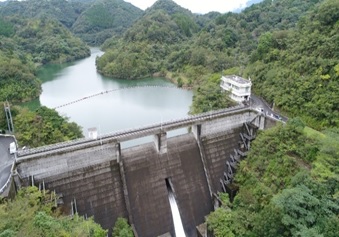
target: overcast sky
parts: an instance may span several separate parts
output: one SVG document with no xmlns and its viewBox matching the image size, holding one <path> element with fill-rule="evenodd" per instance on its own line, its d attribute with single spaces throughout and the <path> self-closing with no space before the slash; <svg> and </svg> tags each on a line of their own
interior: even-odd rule
<svg viewBox="0 0 339 237">
<path fill-rule="evenodd" d="M 217 11 L 221 13 L 224 13 L 242 7 L 244 7 L 249 0 L 172 0 L 182 7 L 190 10 L 194 13 L 200 13 L 204 14 L 213 11 Z M 144 10 L 152 5 L 157 0 L 124 0 L 125 2 L 129 2 L 138 7 Z"/>
</svg>

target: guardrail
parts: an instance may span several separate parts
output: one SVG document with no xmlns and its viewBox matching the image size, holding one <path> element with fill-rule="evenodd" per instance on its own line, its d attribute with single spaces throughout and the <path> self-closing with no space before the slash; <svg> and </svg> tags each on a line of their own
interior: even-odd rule
<svg viewBox="0 0 339 237">
<path fill-rule="evenodd" d="M 3 186 L 3 187 L 0 188 L 0 195 L 3 193 L 10 183 L 11 182 L 12 174 L 15 163 L 14 160 L 12 165 L 10 174 L 6 182 Z"/>
<path fill-rule="evenodd" d="M 136 128 L 127 129 L 101 135 L 95 140 L 88 138 L 82 138 L 50 145 L 34 148 L 18 151 L 18 157 L 21 157 L 38 153 L 46 152 L 58 149 L 65 148 L 72 146 L 84 144 L 107 139 L 111 139 L 124 137 L 133 134 L 139 134 L 149 132 L 160 129 L 163 130 L 169 130 L 173 127 L 184 125 L 201 121 L 208 119 L 213 119 L 217 117 L 224 116 L 233 112 L 239 112 L 249 110 L 258 112 L 248 106 L 239 105 L 230 108 L 207 112 L 197 115 L 188 116 L 184 118 L 166 121 L 160 123 L 156 123 L 144 126 L 140 126 Z"/>
</svg>

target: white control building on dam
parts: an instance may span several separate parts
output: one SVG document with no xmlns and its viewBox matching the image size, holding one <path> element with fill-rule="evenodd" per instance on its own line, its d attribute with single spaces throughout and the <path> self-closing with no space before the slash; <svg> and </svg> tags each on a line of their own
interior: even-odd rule
<svg viewBox="0 0 339 237">
<path fill-rule="evenodd" d="M 237 102 L 242 103 L 240 102 L 245 102 L 249 101 L 251 93 L 251 89 L 252 83 L 250 79 L 248 80 L 243 78 L 236 75 L 227 75 L 221 77 L 221 82 L 220 86 L 223 90 L 228 91 L 230 91 L 230 97 Z"/>
</svg>

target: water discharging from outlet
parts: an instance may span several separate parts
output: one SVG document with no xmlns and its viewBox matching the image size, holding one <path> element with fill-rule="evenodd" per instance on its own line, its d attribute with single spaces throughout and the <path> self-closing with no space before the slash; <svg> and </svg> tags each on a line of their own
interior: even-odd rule
<svg viewBox="0 0 339 237">
<path fill-rule="evenodd" d="M 168 178 L 166 178 L 166 184 L 168 189 L 170 206 L 171 206 L 172 216 L 174 225 L 175 233 L 175 237 L 186 237 L 182 223 L 181 218 L 179 211 L 172 188 L 171 184 Z"/>
</svg>

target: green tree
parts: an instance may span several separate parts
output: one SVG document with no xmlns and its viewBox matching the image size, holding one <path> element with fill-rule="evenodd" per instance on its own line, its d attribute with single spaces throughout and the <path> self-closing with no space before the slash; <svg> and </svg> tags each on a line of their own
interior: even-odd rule
<svg viewBox="0 0 339 237">
<path fill-rule="evenodd" d="M 0 36 L 4 36 L 9 37 L 14 33 L 14 28 L 12 24 L 4 19 L 0 17 Z"/>
<path fill-rule="evenodd" d="M 43 193 L 35 187 L 29 187 L 19 190 L 14 200 L 0 200 L 0 236 L 5 237 L 9 236 L 13 237 L 20 236 L 28 236 L 37 237 L 41 236 L 48 237 L 69 236 L 100 237 L 107 237 L 107 230 L 104 230 L 90 218 L 86 220 L 83 218 L 76 215 L 72 218 L 66 216 L 62 216 L 58 208 L 55 207 L 55 201 L 56 195 L 47 191 Z"/>
<path fill-rule="evenodd" d="M 119 217 L 116 222 L 114 228 L 113 226 L 113 230 L 112 237 L 132 237 L 134 236 L 132 228 L 130 226 L 125 218 L 123 218 Z"/>
<path fill-rule="evenodd" d="M 67 118 L 61 116 L 54 110 L 43 106 L 38 109 L 34 112 L 29 110 L 25 108 L 18 108 L 18 114 L 14 118 L 14 123 L 16 134 L 15 134 L 19 144 L 23 146 L 27 146 L 34 147 L 51 144 L 83 137 L 82 132 L 80 127 L 74 123 L 70 123 Z"/>
<path fill-rule="evenodd" d="M 275 196 L 272 201 L 275 206 L 281 210 L 281 221 L 287 229 L 289 229 L 292 236 L 319 236 L 323 233 L 322 228 L 319 228 L 320 223 L 328 219 L 328 216 L 335 216 L 335 213 L 338 213 L 339 209 L 339 205 L 334 203 L 329 199 L 325 197 L 321 198 L 316 197 L 309 188 L 304 185 L 298 185 L 290 189 L 283 190 L 280 194 Z"/>
<path fill-rule="evenodd" d="M 267 236 L 272 237 L 279 236 L 283 237 L 318 236 L 331 237 L 336 235 L 339 230 L 338 224 L 339 202 L 339 187 L 338 182 L 339 172 L 337 168 L 338 146 L 338 129 L 331 129 L 320 136 L 314 136 L 305 130 L 304 125 L 300 119 L 293 119 L 284 126 L 278 126 L 259 134 L 256 139 L 251 145 L 251 149 L 245 160 L 241 161 L 240 166 L 235 176 L 235 185 L 239 186 L 239 191 L 232 204 L 223 205 L 207 218 L 207 223 L 210 229 L 218 236 Z"/>
<path fill-rule="evenodd" d="M 194 114 L 201 113 L 213 110 L 225 108 L 229 107 L 236 104 L 230 98 L 228 92 L 224 91 L 220 88 L 220 75 L 214 74 L 209 77 L 207 82 L 201 85 L 197 86 L 194 93 L 192 105 L 190 109 L 190 113 Z"/>
</svg>

